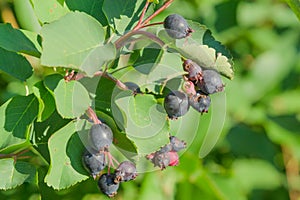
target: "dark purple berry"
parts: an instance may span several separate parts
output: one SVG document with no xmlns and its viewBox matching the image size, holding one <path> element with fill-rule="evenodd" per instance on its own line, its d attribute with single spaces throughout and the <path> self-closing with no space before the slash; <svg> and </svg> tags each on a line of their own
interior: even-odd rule
<svg viewBox="0 0 300 200">
<path fill-rule="evenodd" d="M 98 181 L 98 186 L 103 193 L 110 197 L 114 197 L 117 193 L 117 191 L 119 187 L 119 183 L 115 183 L 114 181 L 115 177 L 115 174 L 106 174 L 106 173 L 101 175 Z"/>
<path fill-rule="evenodd" d="M 152 158 L 152 162 L 154 165 L 154 167 L 157 166 L 161 169 L 165 169 L 168 165 L 169 167 L 170 162 L 170 158 L 168 154 L 169 152 L 164 153 L 156 152 L 155 154 L 154 152 L 154 157 Z"/>
<path fill-rule="evenodd" d="M 169 143 L 170 144 L 167 144 L 164 146 L 160 148 L 159 152 L 161 153 L 165 153 L 169 152 L 173 150 L 173 145 Z"/>
<path fill-rule="evenodd" d="M 195 81 L 196 84 L 197 82 L 202 80 L 202 68 L 196 63 L 191 60 L 188 59 L 184 61 L 183 66 L 184 70 L 188 72 L 189 73 L 188 75 L 188 79 L 191 81 Z"/>
<path fill-rule="evenodd" d="M 85 167 L 90 173 L 93 177 L 95 179 L 98 174 L 106 167 L 106 162 L 105 155 L 103 152 L 97 153 L 98 152 L 92 153 L 88 152 L 90 151 L 85 151 L 85 152 L 82 157 L 83 163 Z"/>
<path fill-rule="evenodd" d="M 176 14 L 172 14 L 165 18 L 164 23 L 164 27 L 169 36 L 173 38 L 178 39 L 184 38 L 190 35 L 191 32 L 193 32 L 191 28 L 189 28 L 187 21 L 180 15 Z"/>
<path fill-rule="evenodd" d="M 207 94 L 212 94 L 218 92 L 223 91 L 224 87 L 224 85 L 222 82 L 222 81 L 221 77 L 219 73 L 213 70 L 205 70 L 201 72 L 203 73 L 202 74 L 203 80 L 198 82 L 197 85 L 201 90 L 202 91 Z"/>
<path fill-rule="evenodd" d="M 129 161 L 125 161 L 121 162 L 115 171 L 116 176 L 115 181 L 116 182 L 120 182 L 133 180 L 137 177 L 137 173 L 135 164 Z"/>
<path fill-rule="evenodd" d="M 182 116 L 188 112 L 189 108 L 189 104 L 187 95 L 185 93 L 178 91 L 173 91 L 166 96 L 164 100 L 164 107 L 170 119 L 176 119 L 181 116 Z"/>
<path fill-rule="evenodd" d="M 209 96 L 204 94 L 198 93 L 195 95 L 190 97 L 189 102 L 192 107 L 199 112 L 202 113 L 206 112 L 207 114 L 211 101 L 211 100 Z"/>
<path fill-rule="evenodd" d="M 170 136 L 170 143 L 172 146 L 172 151 L 178 152 L 179 151 L 185 148 L 186 148 L 186 142 L 185 142 L 182 140 L 181 140 L 174 136 Z"/>
<path fill-rule="evenodd" d="M 89 132 L 89 140 L 91 147 L 97 151 L 102 151 L 106 149 L 112 144 L 113 136 L 112 130 L 111 130 L 109 126 L 103 123 L 101 124 L 94 124 L 91 128 Z"/>
</svg>

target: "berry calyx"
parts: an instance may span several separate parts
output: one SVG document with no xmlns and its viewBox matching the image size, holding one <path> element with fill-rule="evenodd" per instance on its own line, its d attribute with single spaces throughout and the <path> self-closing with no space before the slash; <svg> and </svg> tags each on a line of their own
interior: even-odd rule
<svg viewBox="0 0 300 200">
<path fill-rule="evenodd" d="M 182 140 L 181 140 L 178 138 L 174 136 L 170 136 L 170 143 L 172 146 L 172 151 L 178 152 L 179 151 L 186 148 L 186 142 Z"/>
<path fill-rule="evenodd" d="M 207 113 L 211 103 L 211 98 L 207 95 L 198 92 L 197 94 L 190 97 L 189 100 L 190 105 L 196 110 L 201 113 L 201 114 L 205 112 L 206 113 Z"/>
<path fill-rule="evenodd" d="M 202 69 L 198 64 L 193 61 L 189 59 L 188 59 L 184 61 L 183 65 L 183 69 L 188 72 L 188 80 L 193 81 L 196 83 L 202 80 L 203 79 L 202 74 Z"/>
<path fill-rule="evenodd" d="M 164 107 L 170 119 L 176 119 L 179 117 L 184 115 L 188 112 L 189 108 L 189 104 L 187 95 L 185 93 L 178 91 L 173 91 L 166 96 L 164 100 Z"/>
<path fill-rule="evenodd" d="M 164 21 L 164 27 L 169 36 L 173 38 L 178 39 L 184 38 L 190 35 L 191 31 L 192 32 L 194 31 L 190 28 L 189 27 L 187 21 L 180 15 L 176 14 L 172 14 L 168 16 L 167 16 Z"/>
<path fill-rule="evenodd" d="M 113 139 L 113 135 L 112 131 L 109 126 L 103 123 L 99 124 L 93 124 L 89 132 L 88 138 L 91 146 L 93 149 L 99 152 L 99 151 L 103 151 L 109 147 L 112 143 Z"/>
<path fill-rule="evenodd" d="M 101 175 L 98 181 L 98 186 L 101 191 L 105 194 L 110 197 L 114 197 L 117 193 L 117 191 L 119 187 L 119 183 L 116 183 L 114 182 L 115 178 L 115 174 L 111 173 L 112 174 L 109 174 L 106 173 Z"/>
<path fill-rule="evenodd" d="M 116 182 L 120 182 L 133 180 L 137 177 L 137 173 L 135 164 L 129 161 L 125 161 L 121 162 L 115 171 L 116 176 L 115 181 Z"/>
</svg>

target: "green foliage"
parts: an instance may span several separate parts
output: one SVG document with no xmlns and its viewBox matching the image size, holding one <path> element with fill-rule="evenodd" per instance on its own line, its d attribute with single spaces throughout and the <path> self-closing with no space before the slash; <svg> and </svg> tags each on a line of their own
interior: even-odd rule
<svg viewBox="0 0 300 200">
<path fill-rule="evenodd" d="M 170 13 L 177 13 L 189 19 L 188 24 L 194 31 L 189 37 L 175 41 L 167 35 L 162 25 L 145 27 L 137 32 L 130 32 L 136 27 L 146 2 L 142 0 L 14 0 L 5 2 L 14 7 L 20 30 L 5 23 L 0 23 L 0 54 L 1 86 L 0 93 L 3 103 L 0 108 L 0 199 L 48 198 L 67 199 L 104 199 L 97 186 L 82 165 L 81 155 L 87 146 L 87 136 L 93 120 L 89 112 L 91 107 L 99 119 L 111 128 L 114 136 L 111 152 L 118 161 L 129 159 L 137 164 L 139 175 L 136 180 L 121 185 L 116 199 L 217 199 L 221 200 L 242 199 L 258 200 L 267 199 L 288 199 L 288 193 L 299 192 L 299 176 L 290 174 L 287 158 L 299 162 L 300 158 L 299 117 L 300 110 L 299 101 L 300 96 L 299 79 L 300 74 L 299 55 L 299 8 L 297 1 L 286 1 L 291 10 L 283 3 L 269 0 L 257 1 L 205 1 L 175 0 L 170 7 L 153 18 L 150 23 L 160 22 Z M 184 116 L 175 121 L 167 119 L 162 103 L 165 95 L 171 90 L 181 90 L 183 70 L 182 58 L 192 59 L 202 67 L 216 70 L 221 73 L 226 86 L 225 91 L 211 96 L 212 106 L 208 113 L 201 115 L 192 109 Z M 174 135 L 187 142 L 188 148 L 180 157 L 180 165 L 158 172 L 145 157 L 167 143 L 169 135 Z M 145 19 L 159 9 L 167 1 L 148 1 L 150 6 L 145 13 Z M 143 94 L 124 89 L 125 82 L 134 82 L 139 86 Z M 225 46 L 217 40 L 224 42 Z"/>
</svg>

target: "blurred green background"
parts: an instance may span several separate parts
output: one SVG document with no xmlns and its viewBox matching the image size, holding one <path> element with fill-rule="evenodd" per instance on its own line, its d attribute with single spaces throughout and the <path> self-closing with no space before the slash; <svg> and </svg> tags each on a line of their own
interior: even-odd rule
<svg viewBox="0 0 300 200">
<path fill-rule="evenodd" d="M 194 141 L 180 158 L 180 165 L 176 167 L 170 167 L 165 170 L 142 174 L 134 181 L 122 184 L 117 196 L 113 199 L 166 200 L 170 199 L 239 200 L 270 200 L 300 199 L 300 181 L 299 172 L 300 150 L 300 24 L 296 16 L 284 1 L 274 0 L 245 1 L 233 0 L 228 1 L 218 0 L 177 0 L 157 18 L 163 20 L 169 13 L 178 13 L 185 17 L 199 22 L 211 29 L 215 38 L 225 44 L 230 50 L 234 58 L 235 77 L 233 81 L 223 80 L 227 83 L 225 88 L 227 105 L 226 121 L 221 137 L 212 152 L 203 159 L 199 159 L 198 154 L 200 147 L 201 134 L 198 134 Z M 41 199 L 39 190 L 43 191 L 43 199 L 83 199 L 87 200 L 100 199 L 108 199 L 99 192 L 95 182 L 90 179 L 67 190 L 55 191 L 43 184 L 38 186 L 25 184 L 15 189 L 6 191 L 0 191 L 0 199 Z M 0 104 L 16 94 L 25 94 L 24 84 L 5 74 L 0 73 Z M 14 1 L 0 0 L 1 10 L 1 22 L 14 19 Z M 29 86 L 39 80 L 39 71 L 36 75 L 28 81 Z M 200 127 L 205 129 L 208 124 L 203 123 Z"/>
</svg>

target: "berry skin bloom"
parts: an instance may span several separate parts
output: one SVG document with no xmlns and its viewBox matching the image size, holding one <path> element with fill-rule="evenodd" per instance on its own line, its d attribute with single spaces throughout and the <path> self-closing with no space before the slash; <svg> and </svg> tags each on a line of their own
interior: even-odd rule
<svg viewBox="0 0 300 200">
<path fill-rule="evenodd" d="M 90 173 L 94 179 L 95 179 L 98 174 L 105 168 L 107 164 L 106 163 L 105 154 L 102 152 L 96 153 L 92 153 L 88 151 L 85 151 L 82 157 L 83 162 L 84 166 Z"/>
<path fill-rule="evenodd" d="M 125 161 L 121 162 L 115 171 L 116 176 L 115 181 L 116 182 L 120 182 L 133 180 L 137 177 L 137 173 L 135 164 L 129 161 Z"/>
<path fill-rule="evenodd" d="M 179 91 L 173 91 L 166 96 L 164 100 L 164 107 L 170 119 L 176 119 L 181 116 L 185 115 L 188 111 L 189 109 L 189 105 L 188 98 L 186 94 Z"/>
<path fill-rule="evenodd" d="M 172 14 L 168 16 L 167 16 L 164 21 L 164 27 L 166 30 L 167 34 L 171 37 L 175 39 L 181 39 L 186 37 L 190 35 L 191 31 L 192 32 L 194 31 L 190 28 L 189 27 L 187 21 L 180 15 L 176 14 Z"/>
<path fill-rule="evenodd" d="M 223 91 L 224 89 L 224 85 L 222 82 L 222 80 L 220 74 L 214 70 L 203 70 L 202 73 L 203 80 L 198 82 L 197 85 L 200 89 L 200 90 L 206 94 L 211 94 Z"/>
<path fill-rule="evenodd" d="M 93 125 L 90 130 L 88 136 L 89 142 L 92 148 L 97 151 L 103 151 L 109 147 L 112 143 L 113 139 L 113 135 L 112 131 L 109 126 L 103 123 L 101 124 L 93 124 Z"/>
</svg>

